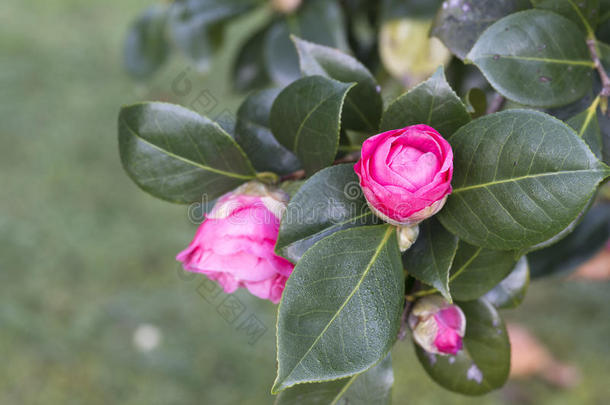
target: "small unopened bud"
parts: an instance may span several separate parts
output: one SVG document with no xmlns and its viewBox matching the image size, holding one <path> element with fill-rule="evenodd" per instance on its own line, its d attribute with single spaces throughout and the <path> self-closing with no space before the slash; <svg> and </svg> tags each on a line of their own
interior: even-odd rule
<svg viewBox="0 0 610 405">
<path fill-rule="evenodd" d="M 301 4 L 302 0 L 271 0 L 271 4 L 274 10 L 281 13 L 285 14 L 289 14 L 295 11 Z"/>
<path fill-rule="evenodd" d="M 413 338 L 422 348 L 428 352 L 443 355 L 449 354 L 456 355 L 462 348 L 463 344 L 462 339 L 465 335 L 466 321 L 465 317 L 462 311 L 458 306 L 450 304 L 443 298 L 437 295 L 433 295 L 421 299 L 416 302 L 409 316 L 409 325 L 413 333 Z"/>
<path fill-rule="evenodd" d="M 398 245 L 401 252 L 403 252 L 409 249 L 417 239 L 419 235 L 419 227 L 418 224 L 410 226 L 402 226 L 397 228 Z"/>
</svg>

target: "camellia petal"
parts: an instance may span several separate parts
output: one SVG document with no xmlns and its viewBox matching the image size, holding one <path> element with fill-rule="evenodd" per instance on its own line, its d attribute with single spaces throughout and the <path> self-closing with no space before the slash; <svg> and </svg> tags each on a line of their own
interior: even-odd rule
<svg viewBox="0 0 610 405">
<path fill-rule="evenodd" d="M 419 124 L 378 134 L 368 139 L 363 143 L 360 160 L 355 164 L 354 169 L 358 176 L 366 199 L 373 212 L 387 222 L 397 225 L 406 225 L 415 224 L 437 213 L 443 206 L 447 195 L 452 192 L 451 183 L 453 172 L 453 153 L 450 145 L 437 131 L 427 125 Z"/>
</svg>

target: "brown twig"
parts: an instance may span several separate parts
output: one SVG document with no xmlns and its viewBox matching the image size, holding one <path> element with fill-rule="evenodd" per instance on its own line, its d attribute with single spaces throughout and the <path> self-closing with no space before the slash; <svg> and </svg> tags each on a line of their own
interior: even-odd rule
<svg viewBox="0 0 610 405">
<path fill-rule="evenodd" d="M 486 111 L 486 114 L 491 114 L 499 111 L 502 107 L 505 101 L 505 99 L 502 95 L 498 94 L 496 94 Z"/>
<path fill-rule="evenodd" d="M 292 173 L 290 173 L 281 177 L 280 178 L 280 182 L 291 180 L 291 181 L 298 180 L 305 178 L 305 174 L 306 175 L 304 170 L 299 170 Z"/>
<path fill-rule="evenodd" d="M 606 73 L 598 54 L 596 40 L 593 38 L 591 38 L 586 41 L 595 67 L 598 73 L 602 83 L 602 89 L 600 95 L 604 97 L 610 96 L 610 79 Z"/>
<path fill-rule="evenodd" d="M 401 318 L 401 324 L 397 339 L 402 341 L 406 337 L 407 331 L 407 323 L 409 313 L 413 304 L 413 302 L 408 300 L 405 301 L 405 305 Z"/>
<path fill-rule="evenodd" d="M 341 158 L 334 161 L 333 165 L 344 163 L 354 162 L 358 160 L 360 156 L 360 150 L 348 154 Z M 291 180 L 293 181 L 302 179 L 306 177 L 306 174 L 304 170 L 299 170 L 292 173 L 287 174 L 281 177 L 280 178 L 280 182 Z"/>
<path fill-rule="evenodd" d="M 344 163 L 354 162 L 358 160 L 360 158 L 361 154 L 360 150 L 357 150 L 346 155 L 341 158 L 334 161 L 333 165 Z"/>
</svg>

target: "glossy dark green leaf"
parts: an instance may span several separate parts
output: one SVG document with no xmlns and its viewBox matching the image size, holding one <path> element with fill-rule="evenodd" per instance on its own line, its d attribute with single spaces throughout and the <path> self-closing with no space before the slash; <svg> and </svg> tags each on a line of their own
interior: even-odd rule
<svg viewBox="0 0 610 405">
<path fill-rule="evenodd" d="M 263 172 L 269 171 L 281 174 L 287 174 L 300 169 L 299 161 L 293 153 L 282 146 L 275 138 L 270 130 L 269 116 L 273 102 L 281 90 L 276 88 L 252 93 L 247 97 L 238 110 L 235 131 L 235 139 L 247 154 L 256 170 Z"/>
<path fill-rule="evenodd" d="M 439 68 L 431 78 L 415 87 L 392 102 L 383 113 L 381 127 L 382 131 L 400 128 L 410 125 L 421 124 L 426 124 L 434 128 L 442 135 L 447 138 L 459 128 L 470 121 L 470 116 L 465 106 L 446 81 L 442 66 Z"/>
<path fill-rule="evenodd" d="M 299 189 L 305 184 L 305 180 L 297 180 L 295 181 L 289 180 L 281 183 L 280 188 L 284 191 L 289 195 L 291 199 L 295 196 Z"/>
<path fill-rule="evenodd" d="M 394 380 L 390 354 L 377 365 L 363 373 L 348 378 L 320 383 L 300 384 L 281 392 L 275 401 L 275 405 L 372 405 L 389 405 L 391 398 L 391 390 Z"/>
<path fill-rule="evenodd" d="M 476 301 L 462 302 L 458 304 L 466 316 L 466 333 L 463 341 L 464 347 L 456 356 L 442 356 L 428 353 L 416 345 L 416 352 L 421 364 L 434 381 L 449 390 L 468 395 L 481 395 L 501 387 L 508 378 L 510 366 L 510 344 L 504 323 L 493 306 L 482 298 Z"/>
<path fill-rule="evenodd" d="M 381 16 L 383 21 L 399 19 L 406 17 L 431 18 L 441 6 L 442 0 L 411 0 L 407 1 L 403 0 L 380 0 L 377 2 L 381 4 Z"/>
<path fill-rule="evenodd" d="M 478 66 L 494 88 L 505 97 L 522 104 L 539 107 L 548 107 L 568 104 L 582 97 L 592 86 L 591 78 L 593 63 L 590 58 L 584 35 L 573 22 L 555 13 L 539 10 L 528 10 L 509 15 L 496 22 L 483 32 L 466 58 Z"/>
<path fill-rule="evenodd" d="M 129 74 L 137 78 L 145 78 L 153 74 L 166 60 L 169 54 L 169 45 L 166 38 L 167 7 L 162 5 L 155 5 L 146 9 L 144 13 L 132 24 L 126 36 L 123 53 L 124 63 L 125 68 Z"/>
<path fill-rule="evenodd" d="M 431 35 L 439 38 L 458 58 L 463 59 L 470 50 L 481 33 L 494 22 L 503 17 L 526 8 L 530 5 L 528 0 L 446 0 L 436 15 L 431 31 Z"/>
<path fill-rule="evenodd" d="M 602 144 L 601 131 L 599 125 L 597 114 L 597 103 L 566 121 L 588 145 L 597 158 L 601 159 L 602 155 Z"/>
<path fill-rule="evenodd" d="M 277 392 L 301 383 L 326 381 L 348 377 L 365 371 L 386 356 L 397 336 L 404 299 L 404 277 L 397 242 L 395 228 L 388 225 L 353 228 L 338 232 L 320 241 L 305 253 L 294 269 L 286 285 L 278 311 L 278 374 L 272 392 Z"/>
<path fill-rule="evenodd" d="M 338 149 L 341 113 L 346 94 L 354 84 L 343 83 L 320 76 L 311 76 L 297 80 L 283 90 L 274 101 L 271 111 L 270 121 L 272 133 L 281 144 L 295 153 L 307 173 L 312 174 L 321 169 L 332 164 Z"/>
<path fill-rule="evenodd" d="M 545 249 L 539 250 L 528 254 L 532 279 L 553 274 L 564 274 L 576 268 L 585 262 L 602 249 L 610 238 L 610 204 L 605 203 L 595 206 L 586 213 L 581 223 L 576 227 L 572 233 L 557 243 Z"/>
<path fill-rule="evenodd" d="M 284 20 L 279 20 L 272 25 L 265 36 L 264 54 L 266 70 L 273 81 L 278 85 L 285 86 L 296 80 L 301 76 L 299 66 L 298 55 L 290 38 L 291 33 L 288 23 Z"/>
<path fill-rule="evenodd" d="M 159 198 L 173 202 L 182 203 L 199 202 L 203 200 L 212 200 L 255 177 L 254 169 L 241 149 L 229 135 L 216 124 L 192 111 L 176 105 L 156 102 L 131 105 L 122 108 L 119 117 L 119 146 L 122 165 L 134 182 L 144 190 Z"/>
<path fill-rule="evenodd" d="M 369 405 L 373 404 L 380 405 L 391 405 L 391 400 L 392 388 L 394 381 L 394 377 L 392 367 L 391 357 L 389 354 L 381 362 L 371 369 L 368 370 L 355 379 L 337 405 Z"/>
<path fill-rule="evenodd" d="M 508 276 L 495 287 L 485 294 L 484 298 L 494 306 L 499 309 L 506 309 L 515 308 L 520 305 L 525 297 L 529 282 L 529 267 L 526 257 L 522 257 Z"/>
<path fill-rule="evenodd" d="M 451 269 L 449 286 L 453 300 L 465 301 L 477 299 L 493 288 L 503 279 L 509 274 L 514 267 L 517 260 L 514 252 L 485 249 L 471 245 L 461 240 Z"/>
<path fill-rule="evenodd" d="M 212 55 L 221 42 L 223 25 L 226 21 L 251 9 L 256 3 L 252 0 L 208 0 L 204 1 L 196 0 L 177 0 L 172 3 L 169 22 L 171 36 L 174 43 L 195 65 L 199 71 L 207 71 L 210 66 Z"/>
<path fill-rule="evenodd" d="M 610 168 L 597 160 L 588 147 L 574 131 L 562 122 L 546 114 L 530 110 L 509 110 L 482 117 L 464 126 L 450 138 L 454 154 L 453 192 L 438 216 L 444 226 L 469 243 L 491 249 L 506 250 L 519 250 L 546 241 L 566 228 L 583 210 L 600 181 L 610 174 Z"/>
<path fill-rule="evenodd" d="M 312 176 L 291 199 L 283 216 L 275 249 L 278 254 L 296 263 L 307 249 L 321 239 L 337 231 L 357 226 L 377 224 L 382 223 L 369 209 L 359 184 L 358 178 L 354 171 L 352 164 L 343 164 L 326 168 Z"/>
<path fill-rule="evenodd" d="M 267 34 L 265 48 L 265 58 L 267 69 L 272 79 L 278 84 L 287 85 L 300 77 L 299 60 L 295 47 L 290 38 L 290 34 L 296 35 L 305 40 L 346 51 L 348 50 L 344 19 L 341 9 L 336 0 L 308 0 L 300 7 L 296 13 L 274 23 Z"/>
<path fill-rule="evenodd" d="M 419 236 L 414 245 L 403 254 L 403 264 L 408 274 L 429 285 L 437 289 L 447 300 L 451 301 L 451 296 L 449 288 L 449 278 L 450 270 L 456 254 L 458 243 L 458 239 L 444 228 L 433 216 L 419 225 L 420 231 Z"/>
<path fill-rule="evenodd" d="M 552 11 L 561 15 L 569 19 L 579 26 L 583 33 L 587 34 L 590 30 L 592 32 L 596 28 L 599 16 L 600 6 L 600 0 L 531 0 L 532 4 L 537 8 Z"/>
<path fill-rule="evenodd" d="M 309 42 L 293 36 L 293 38 L 299 57 L 301 71 L 305 76 L 316 75 L 323 76 L 347 83 L 357 83 L 356 87 L 350 90 L 346 99 L 342 117 L 342 121 L 345 128 L 355 130 L 366 131 L 377 130 L 381 116 L 382 104 L 379 88 L 376 81 L 367 68 L 354 58 L 338 50 Z"/>
<path fill-rule="evenodd" d="M 238 56 L 233 65 L 232 80 L 235 90 L 239 92 L 246 92 L 255 89 L 261 88 L 269 84 L 271 80 L 267 72 L 265 63 L 264 54 L 265 40 L 267 33 L 267 26 L 250 37 L 241 47 L 238 52 Z"/>
<path fill-rule="evenodd" d="M 526 254 L 537 250 L 544 249 L 556 243 L 564 238 L 572 232 L 580 224 L 583 219 L 584 215 L 588 212 L 595 199 L 595 192 L 590 198 L 585 207 L 569 225 L 560 232 L 555 235 L 551 238 L 535 245 L 529 247 L 520 251 L 518 255 L 522 254 Z"/>
</svg>

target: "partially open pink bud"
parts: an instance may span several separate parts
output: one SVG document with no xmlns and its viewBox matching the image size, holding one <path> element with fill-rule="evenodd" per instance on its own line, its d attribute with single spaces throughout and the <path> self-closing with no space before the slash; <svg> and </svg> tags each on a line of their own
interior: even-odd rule
<svg viewBox="0 0 610 405">
<path fill-rule="evenodd" d="M 436 295 L 422 298 L 416 302 L 409 316 L 409 325 L 413 333 L 413 338 L 422 348 L 431 353 L 440 354 L 450 354 L 455 355 L 460 351 L 463 345 L 462 340 L 465 334 L 466 320 L 462 311 L 458 306 L 450 304 L 440 296 Z"/>
<path fill-rule="evenodd" d="M 356 164 L 354 168 L 360 180 L 360 185 L 368 203 L 374 213 L 384 220 L 394 225 L 412 225 L 424 220 L 437 213 L 444 205 L 447 195 L 452 192 L 451 183 L 453 171 L 453 154 L 450 144 L 432 127 L 420 124 L 381 133 L 366 140 L 362 145 L 361 158 Z"/>
<path fill-rule="evenodd" d="M 205 274 L 209 279 L 217 281 L 223 288 L 226 293 L 233 293 L 238 287 L 246 288 L 255 296 L 278 303 L 282 295 L 285 284 L 294 267 L 293 263 L 273 253 L 278 234 L 281 216 L 286 207 L 287 197 L 283 192 L 270 190 L 260 183 L 250 182 L 221 197 L 201 225 L 189 246 L 177 256 L 177 260 L 182 262 L 186 270 Z"/>
</svg>

